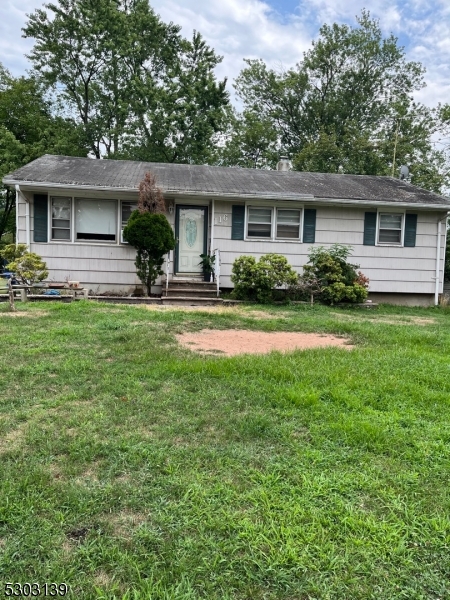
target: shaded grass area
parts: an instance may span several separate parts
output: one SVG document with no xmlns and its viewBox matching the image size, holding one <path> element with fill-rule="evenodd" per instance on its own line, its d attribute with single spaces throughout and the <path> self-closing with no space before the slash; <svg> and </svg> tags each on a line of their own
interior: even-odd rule
<svg viewBox="0 0 450 600">
<path fill-rule="evenodd" d="M 73 598 L 172 599 L 434 599 L 450 597 L 450 419 L 450 312 L 440 309 L 405 309 L 388 307 L 367 311 L 302 306 L 259 309 L 248 307 L 207 312 L 104 305 L 81 301 L 71 304 L 20 307 L 23 316 L 11 317 L 0 307 L 1 356 L 0 391 L 0 581 L 68 582 Z M 351 351 L 335 348 L 234 357 L 199 356 L 176 345 L 174 334 L 211 327 L 331 333 L 348 337 L 357 347 Z"/>
</svg>

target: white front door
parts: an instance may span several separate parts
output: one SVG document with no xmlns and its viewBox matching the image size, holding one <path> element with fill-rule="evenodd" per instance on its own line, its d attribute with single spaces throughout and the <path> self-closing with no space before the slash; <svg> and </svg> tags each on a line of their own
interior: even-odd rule
<svg viewBox="0 0 450 600">
<path fill-rule="evenodd" d="M 205 233 L 206 229 L 207 207 L 189 207 L 177 206 L 177 211 L 176 215 L 177 221 L 177 235 L 178 239 L 177 252 L 177 273 L 202 274 L 202 268 L 200 264 L 200 255 L 206 252 L 206 244 Z"/>
</svg>

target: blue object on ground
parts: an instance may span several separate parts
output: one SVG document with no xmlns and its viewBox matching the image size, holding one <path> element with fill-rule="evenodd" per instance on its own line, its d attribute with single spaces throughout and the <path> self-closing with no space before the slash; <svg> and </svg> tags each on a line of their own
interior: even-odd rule
<svg viewBox="0 0 450 600">
<path fill-rule="evenodd" d="M 43 295 L 55 296 L 59 296 L 60 294 L 61 293 L 57 290 L 51 289 L 47 290 L 46 290 Z"/>
</svg>

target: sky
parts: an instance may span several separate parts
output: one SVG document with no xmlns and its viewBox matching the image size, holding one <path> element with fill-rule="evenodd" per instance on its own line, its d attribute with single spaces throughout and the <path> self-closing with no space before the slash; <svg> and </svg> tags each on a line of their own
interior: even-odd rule
<svg viewBox="0 0 450 600">
<path fill-rule="evenodd" d="M 285 69 L 295 65 L 318 36 L 320 26 L 324 23 L 356 23 L 355 17 L 364 8 L 368 9 L 373 17 L 378 18 L 383 32 L 387 36 L 392 32 L 405 48 L 407 59 L 421 62 L 425 66 L 427 87 L 416 94 L 416 99 L 430 106 L 450 101 L 450 0 L 191 0 L 151 0 L 151 5 L 166 23 L 170 21 L 182 26 L 183 35 L 190 37 L 195 28 L 224 60 L 217 69 L 218 78 L 228 77 L 230 92 L 232 82 L 244 66 L 243 58 L 261 58 L 274 69 Z M 43 0 L 0 0 L 0 62 L 15 76 L 25 74 L 30 65 L 24 55 L 31 50 L 33 41 L 21 38 L 21 29 L 27 21 L 26 15 L 43 6 Z"/>
</svg>

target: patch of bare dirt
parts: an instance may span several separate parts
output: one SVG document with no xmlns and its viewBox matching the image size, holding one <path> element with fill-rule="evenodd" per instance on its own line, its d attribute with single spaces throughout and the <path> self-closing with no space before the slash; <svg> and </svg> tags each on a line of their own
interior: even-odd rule
<svg viewBox="0 0 450 600">
<path fill-rule="evenodd" d="M 133 482 L 133 477 L 129 474 L 127 472 L 116 477 L 114 481 L 116 482 L 114 483 L 125 484 L 129 484 Z"/>
<path fill-rule="evenodd" d="M 48 466 L 48 470 L 53 479 L 58 480 L 64 479 L 62 471 L 61 466 L 57 461 L 50 463 Z"/>
<path fill-rule="evenodd" d="M 83 472 L 74 480 L 76 484 L 86 486 L 94 485 L 99 483 L 98 475 L 98 471 L 100 464 L 98 461 L 95 461 Z"/>
<path fill-rule="evenodd" d="M 229 306 L 182 306 L 170 305 L 166 306 L 162 305 L 136 305 L 136 308 L 149 311 L 166 312 L 204 312 L 218 314 L 242 314 L 242 309 L 238 306 L 233 305 Z"/>
<path fill-rule="evenodd" d="M 253 354 L 264 354 L 275 350 L 280 351 L 289 351 L 332 346 L 338 346 L 348 349 L 354 348 L 349 343 L 348 339 L 335 337 L 331 335 L 293 332 L 262 332 L 246 330 L 233 330 L 203 330 L 199 332 L 181 334 L 176 336 L 179 343 L 190 350 L 201 353 L 214 354 L 222 354 L 229 356 L 246 353 Z"/>
<path fill-rule="evenodd" d="M 31 312 L 23 312 L 19 311 L 15 312 L 10 312 L 0 311 L 0 317 L 15 317 L 13 318 L 20 317 L 37 318 L 49 315 L 48 311 L 38 310 L 34 310 Z"/>
<path fill-rule="evenodd" d="M 286 315 L 286 313 L 282 313 L 280 312 L 276 313 L 272 313 L 259 310 L 241 310 L 239 311 L 241 316 L 250 317 L 257 319 L 285 319 L 292 315 Z"/>
<path fill-rule="evenodd" d="M 431 318 L 411 317 L 410 320 L 412 322 L 415 324 L 422 325 L 426 325 L 435 324 L 436 322 L 436 320 Z"/>
<path fill-rule="evenodd" d="M 414 324 L 423 326 L 436 324 L 436 320 L 432 318 L 426 318 L 410 316 L 404 316 L 396 318 L 381 317 L 375 316 L 368 316 L 365 318 L 344 313 L 337 313 L 336 315 L 338 319 L 360 323 L 365 322 L 370 322 L 394 325 L 407 325 Z"/>
<path fill-rule="evenodd" d="M 96 585 L 102 588 L 109 588 L 111 585 L 113 581 L 113 577 L 109 575 L 106 571 L 102 570 L 100 570 L 96 572 L 94 577 L 94 581 Z"/>
<path fill-rule="evenodd" d="M 114 534 L 115 536 L 128 539 L 131 537 L 132 531 L 147 521 L 147 515 L 143 513 L 139 513 L 128 510 L 124 510 L 112 515 L 108 518 L 108 522 L 113 526 Z"/>
<path fill-rule="evenodd" d="M 62 551 L 63 555 L 64 558 L 68 558 L 73 552 L 73 547 L 71 543 L 67 540 L 64 540 L 61 546 Z"/>
<path fill-rule="evenodd" d="M 18 449 L 22 444 L 23 439 L 25 435 L 26 430 L 29 424 L 25 422 L 20 424 L 17 428 L 11 431 L 3 437 L 0 441 L 0 455 L 1 455 L 9 451 L 13 451 Z"/>
</svg>

